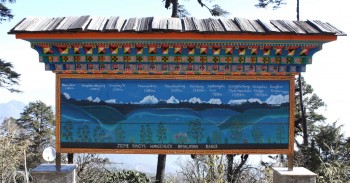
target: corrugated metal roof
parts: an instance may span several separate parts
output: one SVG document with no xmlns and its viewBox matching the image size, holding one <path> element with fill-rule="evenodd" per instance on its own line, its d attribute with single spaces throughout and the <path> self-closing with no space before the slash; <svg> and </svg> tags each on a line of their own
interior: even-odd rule
<svg viewBox="0 0 350 183">
<path fill-rule="evenodd" d="M 323 22 L 319 20 L 296 21 L 284 20 L 273 20 L 269 21 L 255 20 L 250 20 L 245 18 L 223 19 L 215 19 L 211 18 L 205 19 L 199 19 L 192 17 L 186 17 L 182 19 L 178 18 L 150 17 L 136 18 L 129 18 L 127 19 L 116 16 L 108 17 L 72 16 L 68 16 L 66 17 L 27 17 L 10 30 L 10 34 L 24 33 L 51 32 L 87 32 L 91 31 L 106 32 L 155 32 L 159 31 L 176 32 L 194 32 L 217 33 L 234 32 L 241 33 L 241 32 L 265 34 L 278 34 L 282 33 L 293 34 L 331 34 L 339 36 L 346 36 L 346 34 L 328 22 Z"/>
</svg>

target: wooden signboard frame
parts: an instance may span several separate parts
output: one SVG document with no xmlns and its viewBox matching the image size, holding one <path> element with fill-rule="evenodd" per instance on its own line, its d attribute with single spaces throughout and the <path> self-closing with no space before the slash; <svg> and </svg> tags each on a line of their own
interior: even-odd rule
<svg viewBox="0 0 350 183">
<path fill-rule="evenodd" d="M 56 106 L 57 104 L 56 113 L 56 145 L 58 153 L 90 153 L 123 154 L 289 154 L 293 154 L 294 136 L 294 113 L 295 103 L 294 95 L 295 89 L 294 84 L 295 76 L 239 76 L 217 75 L 119 75 L 97 74 L 56 74 Z M 76 148 L 72 147 L 66 148 L 61 146 L 61 98 L 61 79 L 65 78 L 78 79 L 104 79 L 127 80 L 164 80 L 166 83 L 166 80 L 202 80 L 213 81 L 213 83 L 220 81 L 240 81 L 238 80 L 247 81 L 251 80 L 254 81 L 281 81 L 279 80 L 289 81 L 289 94 L 290 98 L 289 105 L 289 137 L 288 148 L 282 149 L 275 148 L 271 149 L 263 148 L 265 149 L 256 149 L 252 148 L 246 149 L 177 149 L 149 149 L 111 148 L 107 149 L 103 148 Z"/>
</svg>

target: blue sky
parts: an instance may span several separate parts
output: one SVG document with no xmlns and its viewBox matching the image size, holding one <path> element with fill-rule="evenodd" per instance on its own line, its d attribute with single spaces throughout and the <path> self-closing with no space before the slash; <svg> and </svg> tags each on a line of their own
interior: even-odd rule
<svg viewBox="0 0 350 183">
<path fill-rule="evenodd" d="M 29 16 L 47 16 L 47 17 L 80 15 L 107 16 L 121 16 L 126 18 L 135 17 L 160 16 L 170 16 L 172 10 L 166 10 L 160 0 L 130 0 L 126 1 L 118 0 L 46 0 L 19 0 L 14 4 L 9 4 L 8 7 L 12 9 L 15 17 L 12 21 L 0 23 L 0 57 L 13 63 L 16 71 L 22 74 L 19 88 L 24 92 L 20 94 L 10 93 L 4 89 L 0 89 L 0 103 L 5 103 L 11 100 L 17 100 L 25 102 L 40 100 L 50 105 L 55 106 L 55 77 L 53 73 L 44 70 L 44 65 L 39 63 L 38 54 L 31 48 L 29 43 L 23 40 L 16 39 L 14 35 L 9 35 L 6 33 L 22 19 Z M 348 136 L 350 135 L 350 112 L 348 112 L 350 101 L 350 83 L 348 80 L 349 76 L 350 60 L 348 55 L 350 39 L 348 35 L 347 37 L 338 37 L 339 40 L 324 44 L 322 50 L 313 56 L 313 64 L 307 66 L 307 72 L 303 74 L 307 82 L 313 86 L 314 90 L 327 104 L 327 110 L 320 110 L 328 118 L 327 122 L 333 122 L 337 120 L 342 124 L 345 124 L 345 131 Z M 306 0 L 300 2 L 301 20 L 320 20 L 329 22 L 350 35 L 350 21 L 349 19 L 350 1 L 346 0 Z M 215 0 L 231 13 L 227 18 L 240 17 L 255 19 L 272 20 L 279 19 L 296 20 L 296 0 L 286 0 L 288 4 L 277 10 L 265 9 L 258 9 L 253 6 L 258 0 Z M 210 14 L 205 9 L 200 7 L 195 0 L 183 1 L 190 11 L 192 16 L 199 18 L 209 18 Z M 153 167 L 146 164 L 144 165 L 136 165 L 146 167 Z"/>
<path fill-rule="evenodd" d="M 165 101 L 171 98 L 181 101 L 188 101 L 195 98 L 203 102 L 208 102 L 218 104 L 226 104 L 238 100 L 244 100 L 255 99 L 261 102 L 265 102 L 269 98 L 275 97 L 279 95 L 285 96 L 289 94 L 289 80 L 281 81 L 219 81 L 214 83 L 201 80 L 202 81 L 189 80 L 185 81 L 175 80 L 169 80 L 165 82 L 160 80 L 93 80 L 71 79 L 61 79 L 61 93 L 64 93 L 68 96 L 79 100 L 83 100 L 92 97 L 92 99 L 98 98 L 103 101 L 114 100 L 118 103 L 138 103 L 147 97 L 151 96 L 158 101 L 162 100 Z"/>
</svg>

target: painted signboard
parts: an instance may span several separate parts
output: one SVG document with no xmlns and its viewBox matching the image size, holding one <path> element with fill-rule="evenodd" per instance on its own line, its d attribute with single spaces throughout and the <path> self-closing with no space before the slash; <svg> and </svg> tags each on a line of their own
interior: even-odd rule
<svg viewBox="0 0 350 183">
<path fill-rule="evenodd" d="M 199 76 L 195 79 L 177 79 L 172 77 L 159 79 L 153 78 L 127 78 L 105 77 L 75 78 L 58 76 L 59 104 L 59 129 L 58 135 L 60 150 L 79 149 L 83 152 L 90 152 L 89 149 L 100 149 L 106 152 L 121 152 L 126 151 L 156 153 L 160 150 L 165 150 L 169 153 L 186 153 L 186 150 L 199 151 L 206 153 L 220 150 L 229 151 L 261 149 L 266 151 L 275 149 L 290 150 L 291 122 L 291 105 L 290 101 L 292 81 L 290 77 L 266 79 L 259 79 L 243 80 L 225 77 L 221 80 L 214 80 L 204 79 Z"/>
</svg>

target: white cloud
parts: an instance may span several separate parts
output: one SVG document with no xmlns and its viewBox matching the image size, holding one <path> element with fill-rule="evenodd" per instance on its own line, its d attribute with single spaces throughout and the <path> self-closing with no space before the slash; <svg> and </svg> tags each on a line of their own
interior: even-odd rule
<svg viewBox="0 0 350 183">
<path fill-rule="evenodd" d="M 158 99 L 153 96 L 149 96 L 151 95 L 145 97 L 138 103 L 141 104 L 157 104 L 159 102 Z"/>
<path fill-rule="evenodd" d="M 116 100 L 117 99 L 111 99 L 109 100 L 104 101 L 107 103 L 113 104 L 117 103 Z"/>
<path fill-rule="evenodd" d="M 210 99 L 207 103 L 211 104 L 215 104 L 219 105 L 223 103 L 222 102 L 220 99 Z"/>
<path fill-rule="evenodd" d="M 189 103 L 200 103 L 198 104 L 202 103 L 201 99 L 199 98 L 194 97 L 190 99 L 189 98 Z"/>
<path fill-rule="evenodd" d="M 267 104 L 274 105 L 279 105 L 283 103 L 289 102 L 289 95 L 286 95 L 284 96 L 280 94 L 278 95 L 271 95 L 266 101 Z"/>
<path fill-rule="evenodd" d="M 177 99 L 173 96 L 171 96 L 166 102 L 166 103 L 171 104 L 179 104 L 179 100 Z"/>
<path fill-rule="evenodd" d="M 71 98 L 69 94 L 65 92 L 62 94 L 64 95 L 66 99 L 70 99 Z"/>
<path fill-rule="evenodd" d="M 245 99 L 242 99 L 238 100 L 231 100 L 227 103 L 230 105 L 240 105 L 247 102 L 247 100 Z"/>
</svg>

